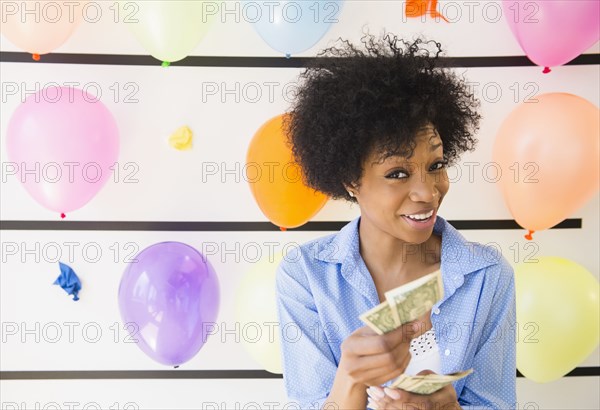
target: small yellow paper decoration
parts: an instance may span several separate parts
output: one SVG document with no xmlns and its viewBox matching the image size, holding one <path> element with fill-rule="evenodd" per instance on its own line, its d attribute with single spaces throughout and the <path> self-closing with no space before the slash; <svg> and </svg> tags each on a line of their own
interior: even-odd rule
<svg viewBox="0 0 600 410">
<path fill-rule="evenodd" d="M 182 126 L 173 133 L 169 138 L 169 144 L 174 148 L 178 150 L 189 150 L 192 148 L 192 144 L 193 134 L 190 128 L 186 126 Z"/>
</svg>

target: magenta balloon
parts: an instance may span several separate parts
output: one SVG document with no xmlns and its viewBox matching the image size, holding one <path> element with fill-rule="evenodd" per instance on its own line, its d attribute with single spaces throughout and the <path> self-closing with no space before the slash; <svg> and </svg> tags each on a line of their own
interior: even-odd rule
<svg viewBox="0 0 600 410">
<path fill-rule="evenodd" d="M 51 210 L 64 213 L 80 208 L 92 199 L 111 177 L 119 152 L 119 135 L 116 122 L 108 108 L 94 96 L 80 89 L 67 87 L 49 87 L 27 97 L 17 108 L 11 117 L 7 131 L 7 152 L 9 160 L 28 193 L 39 203 Z"/>
<path fill-rule="evenodd" d="M 560 66 L 570 61 L 594 45 L 600 37 L 600 0 L 542 0 L 538 1 L 526 0 L 503 0 L 503 10 L 505 18 L 521 47 L 532 61 L 538 65 L 547 67 Z"/>
<path fill-rule="evenodd" d="M 118 299 L 122 320 L 127 326 L 142 351 L 161 364 L 177 366 L 187 361 L 197 354 L 206 341 L 207 336 L 206 331 L 212 328 L 218 313 L 220 299 L 218 278 L 209 261 L 191 246 L 178 242 L 161 242 L 148 247 L 138 254 L 125 271 L 120 283 Z"/>
</svg>

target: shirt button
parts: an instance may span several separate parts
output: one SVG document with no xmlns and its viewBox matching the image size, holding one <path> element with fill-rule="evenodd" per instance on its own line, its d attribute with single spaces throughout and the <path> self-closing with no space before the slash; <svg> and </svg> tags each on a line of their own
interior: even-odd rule
<svg viewBox="0 0 600 410">
<path fill-rule="evenodd" d="M 450 354 L 450 350 L 448 349 L 446 349 L 444 353 L 445 353 L 446 356 L 449 356 Z"/>
<path fill-rule="evenodd" d="M 440 313 L 440 309 L 436 307 L 435 309 L 434 307 L 433 313 L 437 315 L 438 314 Z"/>
</svg>

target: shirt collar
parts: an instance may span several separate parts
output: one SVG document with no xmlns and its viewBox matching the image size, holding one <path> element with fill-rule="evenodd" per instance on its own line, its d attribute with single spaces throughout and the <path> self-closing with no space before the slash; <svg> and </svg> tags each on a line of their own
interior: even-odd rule
<svg viewBox="0 0 600 410">
<path fill-rule="evenodd" d="M 441 235 L 442 241 L 441 269 L 444 280 L 445 294 L 442 302 L 454 293 L 454 291 L 464 283 L 464 276 L 470 273 L 478 271 L 495 263 L 494 255 L 485 254 L 486 248 L 468 241 L 449 223 L 437 214 L 433 230 L 434 233 Z M 346 224 L 332 239 L 331 242 L 316 253 L 315 257 L 320 260 L 332 263 L 341 263 L 341 273 L 344 278 L 367 297 L 372 298 L 375 294 L 375 301 L 379 302 L 372 278 L 368 274 L 368 270 L 360 254 L 359 235 L 358 229 L 361 215 Z"/>
</svg>

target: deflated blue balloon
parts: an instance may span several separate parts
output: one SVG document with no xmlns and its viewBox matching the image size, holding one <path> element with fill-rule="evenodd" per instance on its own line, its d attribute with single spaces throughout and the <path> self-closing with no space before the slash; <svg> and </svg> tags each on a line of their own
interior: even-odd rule
<svg viewBox="0 0 600 410">
<path fill-rule="evenodd" d="M 59 265 L 61 272 L 60 274 L 53 284 L 61 286 L 67 293 L 69 295 L 74 295 L 73 300 L 75 301 L 79 300 L 78 293 L 81 289 L 81 284 L 80 280 L 72 268 L 67 265 L 62 263 L 59 260 Z"/>
</svg>

